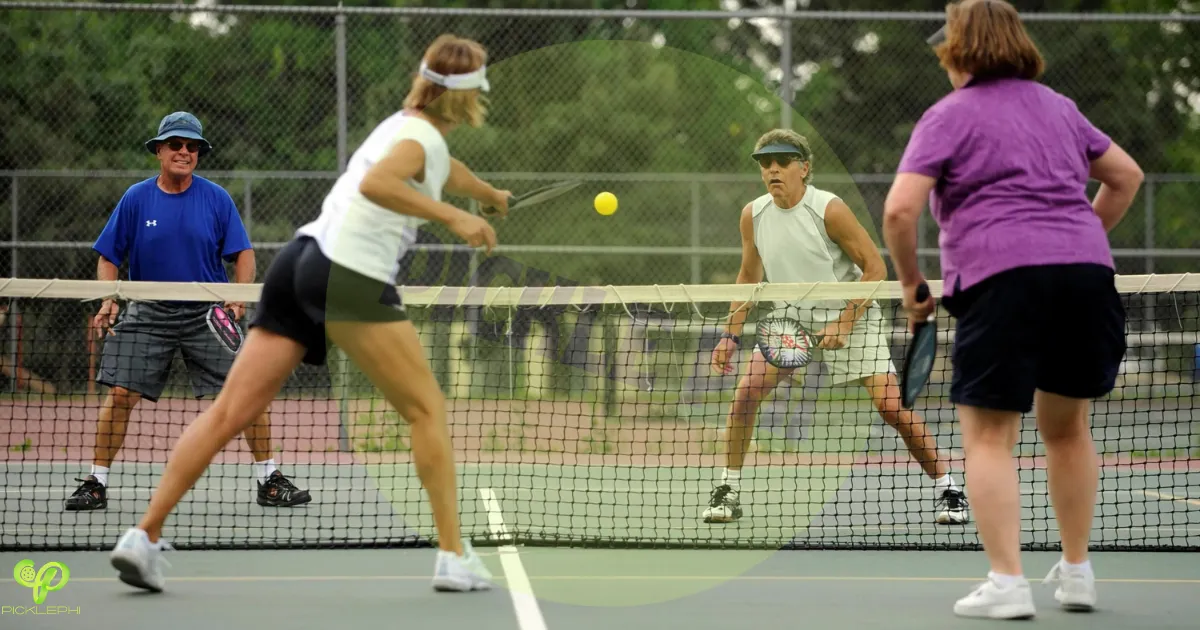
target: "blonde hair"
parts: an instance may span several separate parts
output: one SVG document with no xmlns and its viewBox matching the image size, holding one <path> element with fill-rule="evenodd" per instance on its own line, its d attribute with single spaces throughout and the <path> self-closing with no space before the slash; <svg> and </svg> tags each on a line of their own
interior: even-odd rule
<svg viewBox="0 0 1200 630">
<path fill-rule="evenodd" d="M 813 154 L 807 138 L 793 130 L 780 128 L 768 131 L 761 136 L 756 143 L 754 151 L 757 151 L 770 144 L 777 143 L 791 144 L 799 149 L 802 161 L 809 165 L 809 170 L 804 179 L 805 185 L 810 184 L 813 177 Z"/>
<path fill-rule="evenodd" d="M 1044 71 L 1045 63 L 1038 49 L 1026 31 L 1017 11 L 1011 4 L 1002 0 L 963 0 L 946 6 L 947 21 L 944 41 L 934 48 L 942 67 L 983 78 L 1017 78 L 1032 80 L 1039 78 Z"/>
<path fill-rule="evenodd" d="M 437 84 L 422 76 L 418 72 L 414 77 L 411 89 L 404 101 L 404 107 L 421 111 L 429 115 L 454 124 L 467 123 L 474 127 L 482 126 L 486 113 L 486 100 L 479 89 L 463 90 L 452 90 Z M 472 73 L 486 64 L 487 54 L 482 45 L 475 41 L 457 37 L 452 34 L 443 34 L 430 44 L 422 58 L 431 71 L 444 75 Z"/>
</svg>

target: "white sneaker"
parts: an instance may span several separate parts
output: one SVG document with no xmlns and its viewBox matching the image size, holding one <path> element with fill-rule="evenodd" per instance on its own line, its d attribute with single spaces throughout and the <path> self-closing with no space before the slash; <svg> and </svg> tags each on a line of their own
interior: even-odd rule
<svg viewBox="0 0 1200 630">
<path fill-rule="evenodd" d="M 481 559 L 474 551 L 470 543 L 464 540 L 462 544 L 464 553 L 461 557 L 451 551 L 438 550 L 433 581 L 434 589 L 438 591 L 453 591 L 457 592 L 483 590 L 491 589 L 492 575 Z"/>
<path fill-rule="evenodd" d="M 709 504 L 702 514 L 702 518 L 705 523 L 730 523 L 742 517 L 743 511 L 740 505 L 739 492 L 726 483 L 718 486 L 712 491 Z"/>
<path fill-rule="evenodd" d="M 954 607 L 955 614 L 965 617 L 997 619 L 1023 619 L 1032 618 L 1035 614 L 1035 607 L 1030 586 L 1023 577 L 1019 583 L 1005 587 L 996 582 L 989 573 L 989 579 L 964 598 L 958 600 Z"/>
<path fill-rule="evenodd" d="M 127 584 L 154 592 L 161 592 L 166 584 L 162 569 L 170 564 L 162 556 L 162 551 L 173 549 L 168 543 L 161 539 L 156 543 L 150 541 L 146 532 L 136 528 L 130 528 L 122 535 L 110 556 L 111 565 L 119 571 L 119 579 Z"/>
<path fill-rule="evenodd" d="M 1090 612 L 1095 608 L 1097 597 L 1094 572 L 1069 568 L 1064 561 L 1060 559 L 1045 578 L 1043 583 L 1059 582 L 1059 586 L 1055 592 L 1055 598 L 1063 608 L 1069 611 L 1084 612 Z"/>
<path fill-rule="evenodd" d="M 970 522 L 968 501 L 964 492 L 958 489 L 946 489 L 938 499 L 935 506 L 938 510 L 935 519 L 936 523 L 945 525 L 950 524 L 965 524 Z"/>
</svg>

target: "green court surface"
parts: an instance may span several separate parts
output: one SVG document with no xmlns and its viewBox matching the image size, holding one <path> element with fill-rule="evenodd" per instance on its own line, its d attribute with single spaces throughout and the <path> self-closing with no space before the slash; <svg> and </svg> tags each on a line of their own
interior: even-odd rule
<svg viewBox="0 0 1200 630">
<path fill-rule="evenodd" d="M 576 466 L 492 463 L 459 466 L 460 504 L 463 530 L 483 546 L 515 541 L 522 544 L 596 543 L 632 546 L 671 545 L 758 548 L 845 546 L 888 548 L 970 548 L 978 542 L 973 524 L 946 526 L 934 524 L 934 497 L 927 479 L 916 466 L 862 465 L 757 466 L 745 469 L 742 486 L 743 519 L 731 524 L 705 524 L 700 517 L 713 486 L 712 469 L 669 467 Z M 254 504 L 254 483 L 245 465 L 215 464 L 177 508 L 169 535 L 180 548 L 218 541 L 233 548 L 258 545 L 313 546 L 343 543 L 377 545 L 427 539 L 433 534 L 433 519 L 410 464 L 297 465 L 288 468 L 296 480 L 314 494 L 314 502 L 296 509 L 266 509 Z M 78 545 L 87 549 L 104 549 L 143 510 L 161 467 L 148 464 L 117 464 L 112 471 L 108 510 L 70 513 L 61 508 L 78 468 L 63 463 L 0 463 L 7 487 L 0 490 L 7 519 L 0 546 Z M 1154 472 L 1153 476 L 1130 466 L 1104 467 L 1093 543 L 1100 546 L 1151 547 L 1200 547 L 1200 472 Z M 1048 502 L 1044 469 L 1022 470 L 1023 542 L 1035 548 L 1057 542 L 1056 526 Z"/>
<path fill-rule="evenodd" d="M 87 628 L 103 630 L 247 628 L 252 627 L 302 629 L 419 627 L 484 628 L 503 630 L 595 629 L 844 627 L 934 630 L 963 627 L 965 621 L 952 615 L 953 600 L 967 593 L 987 570 L 982 552 L 929 552 L 602 550 L 546 548 L 482 549 L 498 587 L 489 593 L 437 594 L 429 586 L 433 550 L 180 551 L 172 553 L 166 592 L 151 595 L 118 582 L 104 552 L 1 553 L 0 566 L 7 568 L 28 557 L 38 566 L 55 560 L 70 567 L 70 579 L 31 614 L 32 592 L 9 579 L 0 581 L 0 605 L 7 606 L 0 628 Z M 1038 582 L 1056 559 L 1056 553 L 1025 553 L 1025 571 L 1033 584 L 1040 627 L 1125 630 L 1130 628 L 1191 629 L 1200 613 L 1200 565 L 1191 554 L 1097 553 L 1091 558 L 1098 571 L 1099 608 L 1090 615 L 1060 611 L 1052 599 L 1053 587 Z"/>
</svg>

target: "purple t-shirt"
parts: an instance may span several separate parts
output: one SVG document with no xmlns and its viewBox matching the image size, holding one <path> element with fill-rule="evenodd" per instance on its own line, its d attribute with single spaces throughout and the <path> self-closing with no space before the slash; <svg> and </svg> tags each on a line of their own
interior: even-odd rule
<svg viewBox="0 0 1200 630">
<path fill-rule="evenodd" d="M 1073 101 L 1036 82 L 1016 78 L 974 82 L 947 95 L 927 110 L 915 127 L 897 171 L 924 175 L 938 179 L 930 199 L 930 209 L 940 228 L 939 240 L 945 294 L 965 289 L 993 275 L 1016 267 L 1078 263 L 1093 263 L 1115 267 L 1106 233 L 1086 194 L 1090 162 L 1106 152 L 1112 141 L 1086 119 Z"/>
</svg>

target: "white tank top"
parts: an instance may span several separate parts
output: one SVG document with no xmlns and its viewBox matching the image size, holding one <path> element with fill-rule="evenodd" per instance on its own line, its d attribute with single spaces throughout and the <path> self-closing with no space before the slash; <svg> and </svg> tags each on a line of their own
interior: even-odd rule
<svg viewBox="0 0 1200 630">
<path fill-rule="evenodd" d="M 379 281 L 396 284 L 400 259 L 416 240 L 417 230 L 427 220 L 395 212 L 367 200 L 359 191 L 359 185 L 370 168 L 389 153 L 396 143 L 409 139 L 417 141 L 424 149 L 424 181 L 407 180 L 408 184 L 421 193 L 439 201 L 450 170 L 450 157 L 448 147 L 440 132 L 430 122 L 398 111 L 378 125 L 350 158 L 346 171 L 338 179 L 324 200 L 321 213 L 317 219 L 299 228 L 296 233 L 313 237 L 324 255 L 337 264 Z"/>
<path fill-rule="evenodd" d="M 825 215 L 828 204 L 838 196 L 809 185 L 798 205 L 785 209 L 779 208 L 769 193 L 752 201 L 753 233 L 755 245 L 763 264 L 766 281 L 776 283 L 853 282 L 861 279 L 862 271 L 828 234 L 825 225 Z M 826 323 L 837 318 L 848 304 L 846 300 L 806 300 L 775 304 L 773 315 L 791 317 L 815 333 Z M 859 321 L 880 317 L 878 306 L 874 303 Z"/>
</svg>

